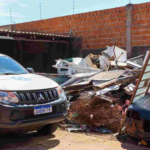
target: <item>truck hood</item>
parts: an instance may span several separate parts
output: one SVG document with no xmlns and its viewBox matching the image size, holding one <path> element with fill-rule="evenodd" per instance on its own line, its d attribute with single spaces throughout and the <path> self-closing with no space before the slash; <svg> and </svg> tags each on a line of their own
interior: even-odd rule
<svg viewBox="0 0 150 150">
<path fill-rule="evenodd" d="M 23 74 L 19 75 L 0 75 L 0 90 L 9 91 L 23 91 L 36 90 L 40 90 L 52 88 L 57 87 L 58 85 L 57 83 L 50 79 L 49 78 L 34 74 Z"/>
</svg>

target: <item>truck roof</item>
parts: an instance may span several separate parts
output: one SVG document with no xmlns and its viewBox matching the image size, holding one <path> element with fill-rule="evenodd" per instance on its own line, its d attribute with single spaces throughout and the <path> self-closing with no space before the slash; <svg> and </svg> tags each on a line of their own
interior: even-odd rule
<svg viewBox="0 0 150 150">
<path fill-rule="evenodd" d="M 7 55 L 0 53 L 0 56 L 7 56 Z"/>
</svg>

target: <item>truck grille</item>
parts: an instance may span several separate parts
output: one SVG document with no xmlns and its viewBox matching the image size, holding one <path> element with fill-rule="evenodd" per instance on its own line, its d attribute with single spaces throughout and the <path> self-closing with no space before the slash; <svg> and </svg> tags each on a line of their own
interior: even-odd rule
<svg viewBox="0 0 150 150">
<path fill-rule="evenodd" d="M 58 99 L 59 97 L 58 98 L 58 93 L 56 89 L 48 89 L 50 90 L 41 91 L 23 92 L 19 92 L 13 93 L 18 97 L 19 101 L 19 104 L 35 104 L 46 103 L 54 101 Z"/>
</svg>

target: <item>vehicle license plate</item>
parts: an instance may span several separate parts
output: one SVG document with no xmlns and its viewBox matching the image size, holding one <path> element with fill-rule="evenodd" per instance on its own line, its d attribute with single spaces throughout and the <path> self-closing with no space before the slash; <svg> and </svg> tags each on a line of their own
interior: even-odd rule
<svg viewBox="0 0 150 150">
<path fill-rule="evenodd" d="M 46 106 L 42 106 L 34 107 L 34 115 L 36 115 L 48 113 L 52 112 L 52 106 L 50 105 Z"/>
</svg>

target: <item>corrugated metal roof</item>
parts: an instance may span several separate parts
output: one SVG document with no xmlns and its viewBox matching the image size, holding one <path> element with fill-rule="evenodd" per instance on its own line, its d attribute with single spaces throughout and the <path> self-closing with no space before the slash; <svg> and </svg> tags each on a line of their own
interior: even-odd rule
<svg viewBox="0 0 150 150">
<path fill-rule="evenodd" d="M 41 36 L 45 36 L 58 37 L 69 38 L 69 36 L 56 34 L 45 33 L 39 32 L 32 32 L 20 31 L 6 30 L 4 30 L 0 29 L 0 33 L 14 34 L 18 34 L 23 35 L 21 34 L 26 35 L 34 35 Z"/>
</svg>

